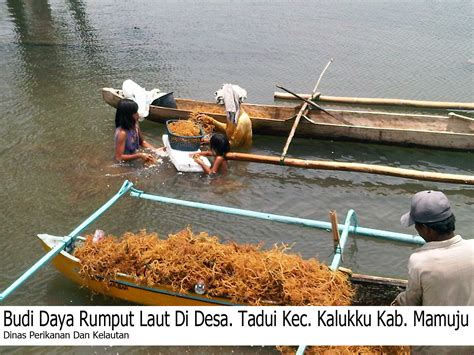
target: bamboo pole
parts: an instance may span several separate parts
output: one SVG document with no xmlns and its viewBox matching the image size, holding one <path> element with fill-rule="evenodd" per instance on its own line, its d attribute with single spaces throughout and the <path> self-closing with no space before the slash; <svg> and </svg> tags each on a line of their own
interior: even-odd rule
<svg viewBox="0 0 474 355">
<path fill-rule="evenodd" d="M 353 227 L 357 228 L 358 224 L 358 219 L 357 215 L 353 209 L 350 209 L 347 214 L 340 238 L 338 246 L 334 249 L 334 256 L 330 266 L 330 270 L 336 270 L 339 268 L 340 264 L 343 260 L 343 256 L 345 245 L 348 239 L 351 226 L 351 222 L 354 223 Z"/>
<path fill-rule="evenodd" d="M 314 101 L 339 103 L 348 104 L 377 105 L 402 106 L 409 107 L 429 108 L 446 109 L 474 110 L 474 103 L 458 102 L 425 101 L 419 100 L 398 99 L 386 98 L 367 98 L 351 97 L 329 96 L 319 95 L 312 99 Z M 295 99 L 293 96 L 287 93 L 279 92 L 274 92 L 274 97 L 281 99 Z M 306 99 L 311 99 L 311 95 L 305 94 L 297 94 Z"/>
<path fill-rule="evenodd" d="M 332 230 L 334 249 L 338 246 L 339 246 L 340 240 L 340 236 L 338 226 L 337 214 L 335 210 L 331 210 L 329 213 L 332 229 Z"/>
<path fill-rule="evenodd" d="M 283 161 L 285 158 L 290 144 L 292 140 L 299 122 L 302 116 L 305 115 L 308 109 L 308 104 L 306 101 L 302 106 L 296 117 L 288 137 L 285 145 L 280 159 Z M 320 76 L 314 88 L 310 97 L 311 100 L 315 95 L 320 82 L 322 77 L 330 64 L 331 64 L 333 60 L 332 57 L 325 67 Z"/>
<path fill-rule="evenodd" d="M 280 157 L 274 156 L 259 155 L 243 153 L 230 152 L 226 154 L 226 159 L 231 160 L 252 162 L 279 165 L 298 167 L 302 168 L 328 170 L 349 171 L 399 177 L 411 179 L 449 183 L 453 183 L 469 185 L 474 185 L 474 176 L 420 171 L 409 169 L 399 168 L 377 165 L 357 163 L 349 163 L 328 161 L 308 160 L 288 158 L 281 162 Z"/>
</svg>

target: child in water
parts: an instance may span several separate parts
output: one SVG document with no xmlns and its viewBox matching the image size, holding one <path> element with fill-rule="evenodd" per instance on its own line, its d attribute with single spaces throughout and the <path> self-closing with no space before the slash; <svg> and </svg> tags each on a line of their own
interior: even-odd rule
<svg viewBox="0 0 474 355">
<path fill-rule="evenodd" d="M 118 162 L 140 159 L 147 163 L 155 163 L 155 157 L 151 154 L 137 151 L 141 147 L 155 149 L 151 144 L 144 140 L 140 130 L 138 122 L 139 116 L 137 103 L 132 100 L 126 99 L 122 99 L 118 104 L 115 119 L 115 124 L 116 128 L 115 133 L 115 160 Z"/>
<path fill-rule="evenodd" d="M 211 136 L 210 143 L 210 149 L 211 150 L 193 154 L 193 158 L 203 169 L 206 174 L 214 174 L 219 172 L 226 173 L 228 168 L 228 164 L 225 158 L 225 154 L 229 152 L 230 148 L 230 144 L 228 139 L 226 135 L 219 133 L 215 133 Z M 200 156 L 215 156 L 214 162 L 210 168 L 200 159 Z"/>
</svg>

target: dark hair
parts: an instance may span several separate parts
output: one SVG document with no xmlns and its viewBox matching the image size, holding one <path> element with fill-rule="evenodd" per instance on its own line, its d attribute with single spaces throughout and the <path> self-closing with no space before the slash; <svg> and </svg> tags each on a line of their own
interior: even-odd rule
<svg viewBox="0 0 474 355">
<path fill-rule="evenodd" d="M 439 234 L 442 235 L 448 234 L 454 231 L 455 231 L 455 217 L 456 216 L 452 215 L 451 216 L 444 220 L 436 222 L 430 223 L 422 223 Z"/>
<path fill-rule="evenodd" d="M 230 144 L 228 139 L 226 135 L 219 133 L 215 133 L 211 136 L 210 143 L 210 148 L 215 151 L 216 155 L 221 156 L 223 156 L 230 151 Z"/>
<path fill-rule="evenodd" d="M 135 125 L 135 121 L 132 117 L 134 113 L 138 112 L 138 104 L 132 100 L 128 99 L 123 99 L 118 103 L 115 118 L 115 124 L 116 128 L 120 127 L 126 130 L 134 129 Z"/>
</svg>

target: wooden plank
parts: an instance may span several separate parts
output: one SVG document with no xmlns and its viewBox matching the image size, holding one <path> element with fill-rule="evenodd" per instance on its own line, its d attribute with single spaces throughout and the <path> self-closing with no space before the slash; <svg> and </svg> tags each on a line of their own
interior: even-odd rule
<svg viewBox="0 0 474 355">
<path fill-rule="evenodd" d="M 354 283 L 364 283 L 373 284 L 388 285 L 395 286 L 406 287 L 407 283 L 407 280 L 391 278 L 377 276 L 360 274 L 353 273 L 350 277 L 350 281 Z"/>
</svg>

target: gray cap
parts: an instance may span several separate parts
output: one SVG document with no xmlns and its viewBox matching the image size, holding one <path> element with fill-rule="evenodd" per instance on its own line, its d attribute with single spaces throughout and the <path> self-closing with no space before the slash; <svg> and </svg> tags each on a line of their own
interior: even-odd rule
<svg viewBox="0 0 474 355">
<path fill-rule="evenodd" d="M 412 198 L 410 211 L 401 217 L 401 224 L 406 227 L 413 225 L 415 222 L 420 223 L 432 223 L 442 221 L 448 218 L 453 214 L 451 208 L 450 203 L 445 194 L 439 191 L 433 191 L 422 191 L 415 194 Z"/>
</svg>

